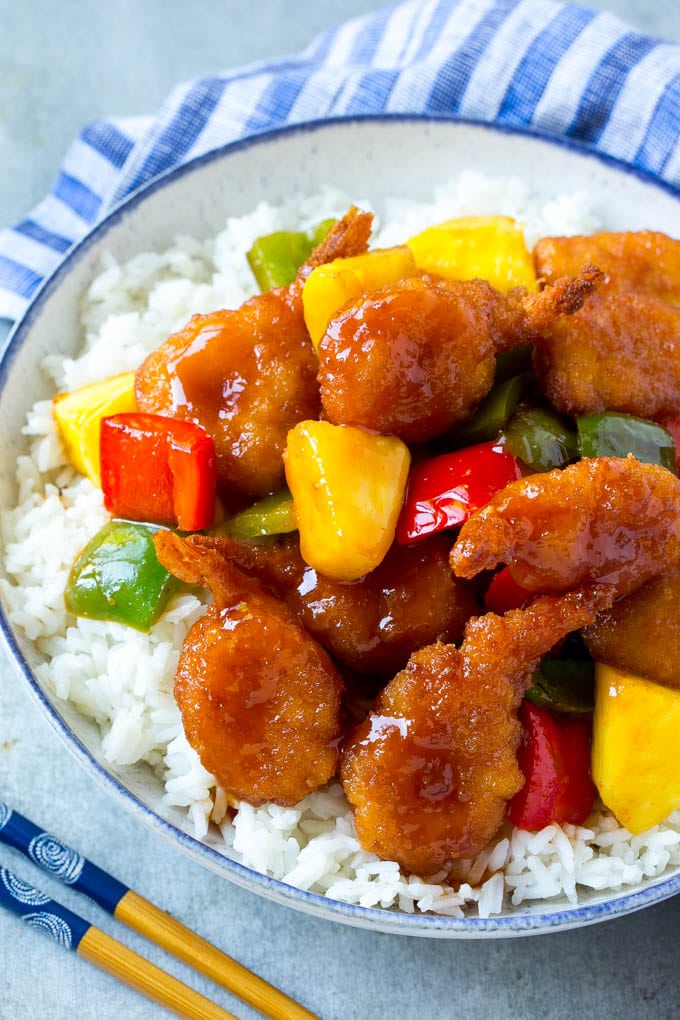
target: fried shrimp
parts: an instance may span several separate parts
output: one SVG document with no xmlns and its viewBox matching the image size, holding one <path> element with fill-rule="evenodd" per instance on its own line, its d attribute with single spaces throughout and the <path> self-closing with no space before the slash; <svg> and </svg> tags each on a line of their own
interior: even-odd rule
<svg viewBox="0 0 680 1020">
<path fill-rule="evenodd" d="M 210 588 L 214 602 L 186 635 L 173 687 L 188 741 L 197 752 L 202 763 L 228 792 L 255 805 L 270 802 L 291 806 L 334 776 L 338 762 L 338 745 L 342 734 L 341 713 L 342 681 L 326 652 L 309 636 L 291 611 L 255 579 L 248 576 L 208 546 L 163 530 L 154 537 L 159 560 L 180 579 Z"/>
<path fill-rule="evenodd" d="M 595 262 L 606 275 L 606 281 L 592 300 L 566 323 L 557 319 L 546 323 L 534 353 L 534 367 L 543 391 L 556 408 L 566 414 L 588 414 L 611 410 L 652 418 L 676 415 L 680 407 L 680 242 L 660 233 L 643 231 L 636 233 L 603 233 L 587 237 L 551 237 L 539 241 L 534 252 L 537 275 L 548 283 L 580 266 L 584 260 Z"/>
<path fill-rule="evenodd" d="M 636 232 L 602 232 L 587 236 L 547 237 L 538 241 L 534 249 L 534 262 L 537 276 L 547 283 L 554 283 L 557 278 L 576 273 L 584 263 L 594 263 L 606 274 L 607 280 L 600 292 L 628 290 L 654 297 L 673 305 L 680 305 L 680 241 L 659 232 L 644 230 Z"/>
<path fill-rule="evenodd" d="M 228 539 L 215 539 L 215 547 L 230 560 L 274 589 L 283 598 L 313 636 L 336 658 L 357 672 L 384 683 L 402 668 L 413 651 L 435 641 L 459 641 L 468 619 L 480 610 L 472 586 L 453 577 L 448 564 L 449 539 L 439 534 L 412 547 L 393 546 L 381 564 L 369 574 L 355 582 L 338 582 L 325 577 L 306 564 L 302 558 L 297 537 L 286 537 L 273 546 L 234 542 Z"/>
<path fill-rule="evenodd" d="M 680 615 L 677 610 L 680 603 L 680 562 L 615 604 L 601 615 L 582 633 L 587 647 L 596 660 L 650 680 L 680 690 Z"/>
<path fill-rule="evenodd" d="M 258 499 L 283 483 L 282 457 L 287 433 L 298 421 L 318 417 L 320 406 L 316 358 L 304 321 L 301 297 L 303 279 L 313 266 L 339 255 L 354 255 L 366 251 L 372 216 L 353 208 L 337 223 L 313 253 L 292 284 L 255 296 L 236 310 L 222 310 L 192 317 L 188 324 L 148 356 L 137 371 L 135 391 L 139 410 L 190 420 L 204 427 L 215 441 L 219 484 L 223 493 L 235 490 L 242 495 Z"/>
<path fill-rule="evenodd" d="M 508 564 L 515 580 L 530 591 L 560 591 L 600 581 L 613 585 L 618 596 L 629 593 L 680 559 L 680 480 L 663 467 L 642 463 L 632 457 L 584 459 L 564 469 L 531 475 L 510 484 L 463 525 L 450 556 L 451 567 L 458 577 L 468 578 L 502 563 Z"/>
<path fill-rule="evenodd" d="M 603 275 L 593 267 L 585 267 L 579 275 L 532 296 L 520 288 L 503 295 L 484 281 L 444 281 L 422 276 L 399 281 L 366 295 L 344 308 L 329 324 L 319 346 L 319 381 L 324 414 L 332 423 L 358 426 L 398 436 L 407 442 L 422 442 L 434 437 L 468 418 L 493 385 L 496 354 L 535 337 L 556 317 L 573 314 L 600 282 Z"/>
<path fill-rule="evenodd" d="M 501 617 L 489 613 L 468 623 L 462 645 L 433 644 L 415 653 L 379 696 L 368 718 L 357 727 L 343 752 L 341 773 L 344 790 L 355 811 L 356 830 L 364 848 L 422 875 L 433 874 L 457 859 L 476 855 L 493 838 L 504 819 L 507 802 L 522 787 L 524 779 L 516 758 L 521 732 L 517 711 L 540 659 L 567 634 L 588 624 L 612 599 L 605 586 L 595 586 L 560 596 L 539 597 L 525 610 L 514 610 Z"/>
<path fill-rule="evenodd" d="M 555 408 L 566 414 L 590 414 L 610 410 L 651 418 L 676 416 L 680 411 L 680 309 L 645 294 L 622 291 L 595 295 L 586 308 L 572 317 L 567 328 L 563 322 L 556 321 L 546 327 L 534 349 L 534 368 L 542 389 Z"/>
</svg>

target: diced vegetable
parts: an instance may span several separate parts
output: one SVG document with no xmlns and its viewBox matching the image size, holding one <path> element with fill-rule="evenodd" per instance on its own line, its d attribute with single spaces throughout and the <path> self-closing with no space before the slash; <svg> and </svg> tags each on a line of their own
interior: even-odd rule
<svg viewBox="0 0 680 1020">
<path fill-rule="evenodd" d="M 320 244 L 324 239 L 336 222 L 334 218 L 330 217 L 320 222 L 312 229 L 308 232 L 312 245 L 312 250 Z"/>
<path fill-rule="evenodd" d="M 632 453 L 639 461 L 660 465 L 677 474 L 675 445 L 672 434 L 661 426 L 648 420 L 617 412 L 607 412 L 599 414 L 576 417 L 580 453 L 581 457 L 598 457 L 603 456 L 622 457 Z"/>
<path fill-rule="evenodd" d="M 177 526 L 186 532 L 209 527 L 214 520 L 216 489 L 216 464 L 213 440 L 203 428 L 191 422 L 140 412 L 113 416 L 103 419 L 101 427 L 101 472 L 105 506 L 111 513 L 128 519 Z"/>
<path fill-rule="evenodd" d="M 462 524 L 475 512 L 485 506 L 494 495 L 512 481 L 521 477 L 520 467 L 514 457 L 498 443 L 484 443 L 451 453 L 420 461 L 414 464 L 410 474 L 406 496 L 397 527 L 397 541 L 402 544 L 413 542 L 436 532 Z"/>
<path fill-rule="evenodd" d="M 532 687 L 525 696 L 532 703 L 551 710 L 575 715 L 592 713 L 594 706 L 594 665 L 591 659 L 586 657 L 570 658 L 556 656 L 544 659 L 534 678 Z"/>
<path fill-rule="evenodd" d="M 659 422 L 659 424 L 669 432 L 674 442 L 676 453 L 676 470 L 680 475 L 680 419 L 667 419 Z"/>
<path fill-rule="evenodd" d="M 460 427 L 456 429 L 455 436 L 456 443 L 467 445 L 495 440 L 512 415 L 521 399 L 526 396 L 532 385 L 534 378 L 531 373 L 523 373 L 514 377 L 495 384 L 493 388 L 480 404 L 471 418 Z"/>
<path fill-rule="evenodd" d="M 496 357 L 495 383 L 499 383 L 522 373 L 532 371 L 532 362 L 533 344 L 525 343 L 503 352 Z"/>
<path fill-rule="evenodd" d="M 65 592 L 66 609 L 77 616 L 117 622 L 147 632 L 160 615 L 172 595 L 178 590 L 180 583 L 158 562 L 152 536 L 158 530 L 156 526 L 125 521 L 112 521 L 97 533 L 84 549 L 72 567 Z"/>
<path fill-rule="evenodd" d="M 399 438 L 376 435 L 354 427 L 333 425 L 324 421 L 304 421 L 289 432 L 284 458 L 287 483 L 293 496 L 300 537 L 300 548 L 306 562 L 326 576 L 339 580 L 354 580 L 373 570 L 383 559 L 393 541 L 397 519 L 402 505 L 410 460 L 408 448 Z"/>
<path fill-rule="evenodd" d="M 248 538 L 287 533 L 297 530 L 297 520 L 292 497 L 288 489 L 283 489 L 278 492 L 263 498 L 252 506 L 240 512 L 224 523 L 222 529 L 227 534 L 237 538 Z"/>
<path fill-rule="evenodd" d="M 541 408 L 526 407 L 519 409 L 502 430 L 502 439 L 509 452 L 537 472 L 547 471 L 565 466 L 576 459 L 578 455 L 577 437 L 565 424 L 562 418 L 554 412 Z"/>
<path fill-rule="evenodd" d="M 680 692 L 597 662 L 595 669 L 595 708 L 592 770 L 594 779 L 602 799 L 621 824 L 635 835 L 659 823 L 680 806 L 680 757 L 677 752 L 680 741 Z"/>
<path fill-rule="evenodd" d="M 362 255 L 346 258 L 339 258 L 314 268 L 305 282 L 303 290 L 303 304 L 305 321 L 314 346 L 318 346 L 332 317 L 346 304 L 365 294 L 402 279 L 415 276 L 417 271 L 410 248 L 404 246 L 387 249 L 377 249 Z"/>
<path fill-rule="evenodd" d="M 501 216 L 470 216 L 450 220 L 427 229 L 406 242 L 413 252 L 418 269 L 450 279 L 466 280 L 477 278 L 486 280 L 498 290 L 506 291 L 516 286 L 523 286 L 532 291 L 537 290 L 537 282 L 531 255 L 528 250 L 522 231 L 512 218 Z"/>
<path fill-rule="evenodd" d="M 314 230 L 308 233 L 300 231 L 279 231 L 256 239 L 246 256 L 261 292 L 292 283 L 298 270 L 309 257 L 314 248 L 321 242 L 334 222 L 331 218 L 319 224 Z"/>
<path fill-rule="evenodd" d="M 526 732 L 518 752 L 518 763 L 525 776 L 525 785 L 511 801 L 508 812 L 509 820 L 520 829 L 539 830 L 552 822 L 582 824 L 593 809 L 595 789 L 590 773 L 591 724 L 588 718 L 557 717 L 537 705 L 524 700 L 518 714 Z"/>
<path fill-rule="evenodd" d="M 100 427 L 102 418 L 109 415 L 134 411 L 136 407 L 134 391 L 135 372 L 128 372 L 69 391 L 57 394 L 53 401 L 53 412 L 69 461 L 76 470 L 89 478 L 95 485 L 100 486 Z"/>
<path fill-rule="evenodd" d="M 247 259 L 261 292 L 267 291 L 275 287 L 284 286 L 292 282 L 299 268 L 311 254 L 312 244 L 308 234 L 301 232 L 276 232 L 257 239 L 247 254 Z"/>
<path fill-rule="evenodd" d="M 484 602 L 486 610 L 500 615 L 512 609 L 522 608 L 527 601 L 534 597 L 536 593 L 528 590 L 519 585 L 514 579 L 511 573 L 510 568 L 506 566 L 495 573 L 487 590 L 484 597 Z"/>
</svg>

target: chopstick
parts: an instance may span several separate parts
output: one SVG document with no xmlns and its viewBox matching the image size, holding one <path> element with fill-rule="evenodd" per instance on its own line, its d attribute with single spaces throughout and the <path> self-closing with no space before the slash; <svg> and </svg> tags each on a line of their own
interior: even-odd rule
<svg viewBox="0 0 680 1020">
<path fill-rule="evenodd" d="M 197 992 L 40 891 L 5 868 L 0 867 L 0 904 L 18 916 L 29 925 L 51 935 L 56 941 L 178 1015 L 189 1020 L 239 1020 L 233 1014 L 226 1011 Z"/>
<path fill-rule="evenodd" d="M 111 915 L 255 1008 L 272 1020 L 320 1020 L 317 1016 L 272 985 L 214 946 L 55 837 L 42 830 L 27 818 L 0 801 L 0 840 L 18 850 L 46 872 L 88 896 Z M 97 940 L 90 937 L 87 944 Z"/>
</svg>

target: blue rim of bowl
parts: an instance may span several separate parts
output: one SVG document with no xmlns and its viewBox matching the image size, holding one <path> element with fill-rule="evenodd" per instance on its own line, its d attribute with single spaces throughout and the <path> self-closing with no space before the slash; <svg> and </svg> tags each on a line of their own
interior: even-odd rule
<svg viewBox="0 0 680 1020">
<path fill-rule="evenodd" d="M 462 918 L 381 909 L 342 902 L 287 885 L 280 880 L 260 874 L 177 827 L 144 803 L 94 757 L 72 730 L 43 691 L 23 655 L 2 605 L 0 605 L 0 632 L 9 658 L 49 721 L 72 754 L 105 790 L 114 796 L 130 813 L 202 864 L 229 877 L 235 883 L 285 905 L 318 916 L 387 933 L 424 936 L 468 938 L 525 934 L 563 930 L 616 918 L 670 898 L 680 891 L 680 874 L 647 882 L 643 888 L 617 896 L 604 891 L 602 900 L 541 913 L 534 910 L 484 918 L 469 915 Z M 646 172 L 573 141 L 527 129 L 440 116 L 400 114 L 369 115 L 314 120 L 279 128 L 226 144 L 158 176 L 123 199 L 75 245 L 37 291 L 26 310 L 9 335 L 0 357 L 0 393 L 4 388 L 11 362 L 43 304 L 73 266 L 108 230 L 155 191 L 165 187 L 207 163 L 218 161 L 246 148 L 265 146 L 283 137 L 368 122 L 375 125 L 399 122 L 458 125 L 493 134 L 515 136 L 568 151 L 637 179 L 678 199 L 680 190 Z"/>
</svg>

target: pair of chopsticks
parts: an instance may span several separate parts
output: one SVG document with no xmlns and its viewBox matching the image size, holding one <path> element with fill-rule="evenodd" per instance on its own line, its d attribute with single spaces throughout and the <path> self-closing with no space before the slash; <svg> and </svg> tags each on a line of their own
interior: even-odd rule
<svg viewBox="0 0 680 1020">
<path fill-rule="evenodd" d="M 320 1020 L 314 1014 L 202 938 L 72 849 L 0 801 L 0 841 L 20 851 L 41 869 L 88 896 L 111 915 L 220 985 L 273 1020 Z M 239 1020 L 236 1017 L 18 877 L 6 868 L 0 867 L 0 904 L 29 924 L 51 935 L 61 944 L 178 1015 L 193 1020 Z"/>
</svg>

